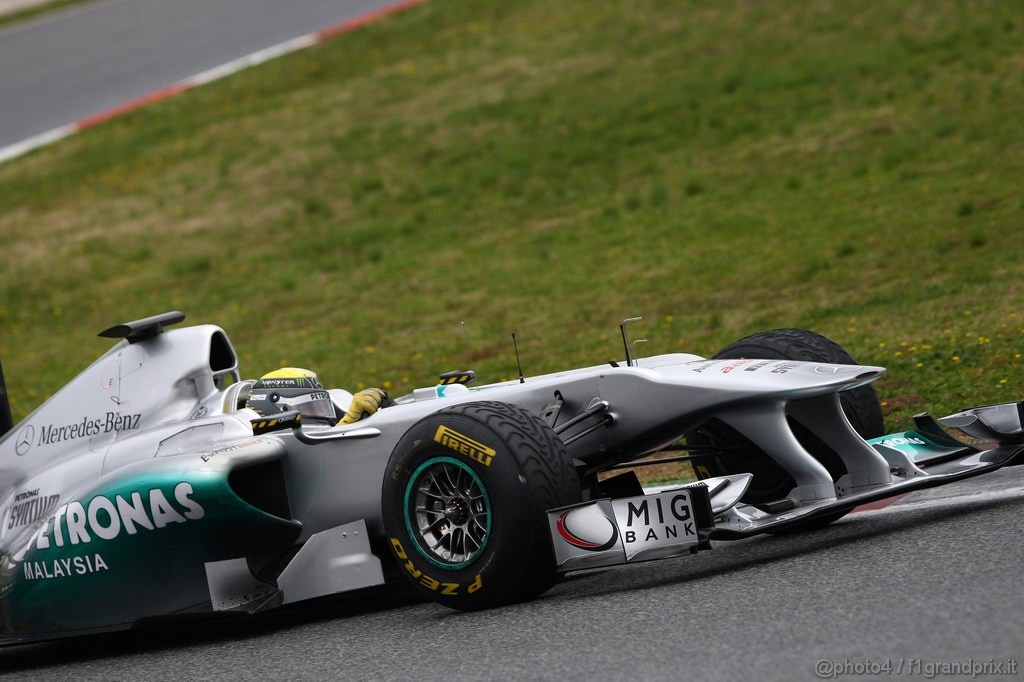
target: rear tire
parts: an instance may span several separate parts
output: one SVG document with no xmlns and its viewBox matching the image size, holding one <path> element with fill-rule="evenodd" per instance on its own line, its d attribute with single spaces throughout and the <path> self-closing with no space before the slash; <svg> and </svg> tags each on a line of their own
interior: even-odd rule
<svg viewBox="0 0 1024 682">
<path fill-rule="evenodd" d="M 474 402 L 448 408 L 426 417 L 408 430 L 391 454 L 382 490 L 383 520 L 389 544 L 403 574 L 427 597 L 458 610 L 476 610 L 533 598 L 550 588 L 558 579 L 545 511 L 582 500 L 579 479 L 563 443 L 540 418 L 517 406 L 498 402 Z"/>
<path fill-rule="evenodd" d="M 791 475 L 734 429 L 721 422 L 714 420 L 687 435 L 688 444 L 697 446 L 731 448 L 730 452 L 721 452 L 713 458 L 701 459 L 695 469 L 699 479 L 739 473 L 752 473 L 754 477 L 742 501 L 752 505 L 783 499 L 795 485 Z M 766 359 L 816 362 L 853 365 L 859 364 L 844 348 L 824 336 L 805 329 L 778 329 L 751 335 L 728 345 L 715 355 L 713 359 Z M 840 393 L 840 401 L 848 420 L 861 437 L 870 439 L 884 434 L 884 421 L 879 400 L 873 387 L 869 385 Z M 808 430 L 798 423 L 791 422 L 794 433 L 805 449 L 817 458 L 836 480 L 847 472 L 840 458 Z M 782 535 L 808 531 L 821 528 L 845 516 L 845 511 L 793 526 L 776 534 Z"/>
</svg>

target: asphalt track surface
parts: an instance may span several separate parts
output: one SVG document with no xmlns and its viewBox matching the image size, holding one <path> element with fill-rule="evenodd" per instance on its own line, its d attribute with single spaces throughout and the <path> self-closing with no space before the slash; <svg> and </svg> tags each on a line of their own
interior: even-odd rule
<svg viewBox="0 0 1024 682">
<path fill-rule="evenodd" d="M 924 674 L 896 673 L 897 666 L 935 665 L 968 661 L 1024 664 L 1024 592 L 1021 588 L 1022 538 L 1024 534 L 1024 465 L 911 495 L 884 509 L 854 514 L 825 530 L 799 536 L 715 543 L 715 550 L 692 557 L 575 574 L 533 603 L 465 615 L 406 596 L 355 600 L 334 598 L 310 606 L 229 622 L 195 624 L 0 649 L 0 679 L 358 679 L 457 680 L 498 679 L 619 680 L 623 679 L 792 680 L 815 679 L 818 661 L 891 664 L 892 675 L 840 675 L 835 679 L 925 679 Z M 981 680 L 1020 679 L 1021 668 L 1016 675 L 980 675 Z"/>
<path fill-rule="evenodd" d="M 68 124 L 72 124 L 174 84 L 190 76 L 285 41 L 339 23 L 369 11 L 393 4 L 393 0 L 99 0 L 0 29 L 0 148 Z"/>
</svg>

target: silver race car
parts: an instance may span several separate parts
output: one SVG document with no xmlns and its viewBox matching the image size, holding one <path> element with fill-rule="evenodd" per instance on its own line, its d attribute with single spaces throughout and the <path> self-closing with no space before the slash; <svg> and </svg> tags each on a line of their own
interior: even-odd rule
<svg viewBox="0 0 1024 682">
<path fill-rule="evenodd" d="M 109 328 L 100 335 L 119 339 L 115 346 L 17 425 L 12 425 L 6 391 L 0 381 L 0 642 L 7 644 L 144 625 L 161 619 L 259 612 L 312 598 L 407 581 L 439 604 L 462 610 L 486 608 L 539 596 L 567 571 L 679 556 L 710 548 L 712 540 L 734 540 L 762 533 L 794 533 L 825 525 L 866 502 L 982 474 L 1023 460 L 1022 403 L 977 407 L 937 420 L 923 413 L 909 430 L 886 436 L 872 383 L 886 370 L 857 364 L 840 347 L 812 331 L 774 330 L 743 339 L 710 359 L 684 353 L 635 358 L 624 321 L 622 361 L 477 387 L 471 371 L 454 371 L 353 423 L 338 423 L 359 397 L 317 383 L 240 381 L 236 352 L 222 328 L 206 325 L 164 331 L 185 315 L 169 313 Z M 691 460 L 699 482 L 643 489 L 632 466 Z"/>
</svg>

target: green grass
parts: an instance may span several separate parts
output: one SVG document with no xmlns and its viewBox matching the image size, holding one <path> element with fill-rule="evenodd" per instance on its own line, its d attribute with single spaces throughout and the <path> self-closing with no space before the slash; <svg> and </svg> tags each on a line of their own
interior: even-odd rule
<svg viewBox="0 0 1024 682">
<path fill-rule="evenodd" d="M 232 335 L 248 377 L 288 363 L 315 368 L 331 386 L 387 385 L 395 393 L 431 383 L 440 371 L 471 365 L 485 382 L 515 376 L 509 332 L 517 329 L 524 369 L 532 374 L 620 357 L 616 325 L 624 316 L 645 315 L 646 354 L 684 350 L 708 355 L 740 336 L 775 326 L 809 327 L 840 341 L 862 362 L 890 367 L 879 388 L 893 427 L 924 408 L 943 414 L 968 405 L 1024 397 L 1024 319 L 1019 306 L 1024 264 L 1024 21 L 1013 2 L 816 1 L 803 3 L 566 2 L 437 0 L 326 44 L 279 60 L 114 121 L 0 168 L 0 235 L 5 246 L 0 292 L 0 351 L 19 418 L 109 346 L 92 335 L 110 324 L 180 307 L 193 322 L 217 322 Z"/>
</svg>

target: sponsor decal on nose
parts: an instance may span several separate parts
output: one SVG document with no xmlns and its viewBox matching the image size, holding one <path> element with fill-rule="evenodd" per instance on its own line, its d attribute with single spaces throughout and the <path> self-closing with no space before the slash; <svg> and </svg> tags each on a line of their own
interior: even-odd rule
<svg viewBox="0 0 1024 682">
<path fill-rule="evenodd" d="M 839 366 L 835 365 L 816 365 L 814 372 L 821 374 L 844 374 L 856 372 L 863 368 L 859 366 L 853 366 L 843 365 Z"/>
</svg>

